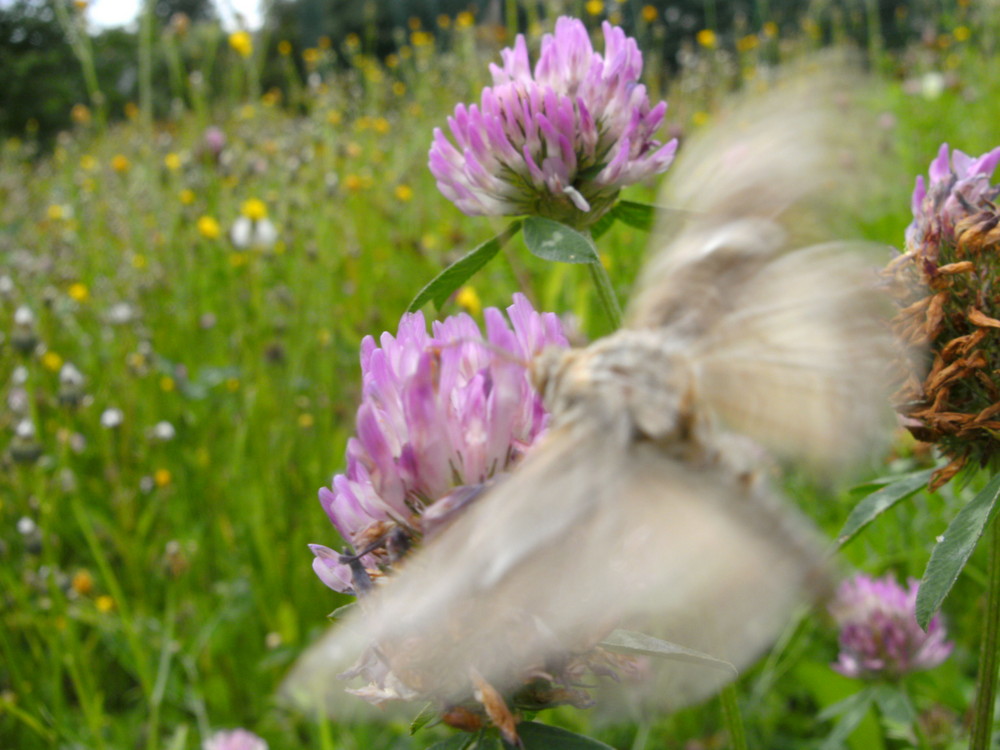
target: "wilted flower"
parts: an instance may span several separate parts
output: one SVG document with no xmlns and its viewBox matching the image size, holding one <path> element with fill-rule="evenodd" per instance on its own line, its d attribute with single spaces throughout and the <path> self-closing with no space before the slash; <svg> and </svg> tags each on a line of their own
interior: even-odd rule
<svg viewBox="0 0 1000 750">
<path fill-rule="evenodd" d="M 230 731 L 219 731 L 203 743 L 203 750 L 268 750 L 268 744 L 257 735 L 244 729 L 238 729 Z"/>
<path fill-rule="evenodd" d="M 918 176 L 912 200 L 914 219 L 906 231 L 906 250 L 884 271 L 890 293 L 900 310 L 892 322 L 896 335 L 919 352 L 908 378 L 892 399 L 910 431 L 920 440 L 937 443 L 952 461 L 935 475 L 932 487 L 942 485 L 971 460 L 985 465 L 997 455 L 996 433 L 1000 426 L 1000 345 L 1000 282 L 994 257 L 1000 246 L 1000 213 L 992 202 L 1000 192 L 1000 187 L 990 184 L 990 176 L 1000 161 L 1000 147 L 975 159 L 944 144 L 931 164 L 928 183 Z M 929 346 L 933 362 L 927 375 L 922 352 Z"/>
<path fill-rule="evenodd" d="M 532 73 L 525 38 L 519 34 L 513 48 L 502 50 L 503 66 L 490 65 L 494 85 L 483 90 L 480 105 L 458 105 L 448 124 L 457 147 L 437 128 L 429 155 L 429 166 L 442 193 L 467 215 L 541 215 L 578 226 L 588 226 L 612 206 L 621 188 L 662 172 L 671 164 L 677 144 L 675 140 L 663 145 L 653 137 L 665 117 L 666 102 L 651 107 L 645 87 L 638 82 L 642 69 L 642 56 L 634 39 L 606 21 L 603 25 L 605 55 L 596 53 L 582 21 L 566 17 L 557 20 L 554 34 L 543 36 L 539 58 Z"/>
<path fill-rule="evenodd" d="M 841 584 L 830 610 L 841 629 L 839 639 L 840 653 L 833 669 L 850 677 L 897 679 L 910 672 L 932 668 L 943 662 L 952 651 L 953 645 L 945 640 L 946 632 L 939 614 L 932 617 L 926 632 L 917 624 L 915 614 L 918 583 L 914 578 L 909 580 L 907 589 L 899 585 L 891 575 L 878 579 L 858 575 Z"/>
<path fill-rule="evenodd" d="M 434 324 L 429 335 L 421 312 L 403 317 L 396 338 L 385 332 L 378 346 L 372 337 L 365 338 L 361 347 L 363 400 L 357 414 L 357 436 L 347 443 L 347 473 L 333 477 L 332 488 L 319 490 L 320 501 L 340 535 L 359 552 L 394 529 L 410 537 L 427 525 L 421 517 L 431 508 L 433 516 L 455 502 L 469 486 L 475 488 L 504 471 L 528 449 L 543 430 L 547 418 L 539 396 L 533 390 L 524 363 L 547 346 L 567 346 L 557 316 L 537 313 L 523 295 L 516 295 L 508 311 L 510 326 L 498 308 L 485 309 L 488 348 L 474 320 L 464 313 Z M 352 568 L 333 550 L 313 544 L 315 571 L 328 586 L 342 592 L 356 590 L 361 583 L 352 579 Z M 376 550 L 364 558 L 367 577 L 376 577 L 393 562 L 390 550 Z M 495 353 L 497 348 L 511 353 L 509 358 Z"/>
</svg>

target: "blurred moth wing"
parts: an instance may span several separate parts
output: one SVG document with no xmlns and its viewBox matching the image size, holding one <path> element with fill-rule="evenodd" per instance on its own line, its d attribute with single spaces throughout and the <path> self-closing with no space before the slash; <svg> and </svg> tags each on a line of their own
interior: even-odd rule
<svg viewBox="0 0 1000 750">
<path fill-rule="evenodd" d="M 745 668 L 769 646 L 799 602 L 819 599 L 830 589 L 826 551 L 809 523 L 770 488 L 758 469 L 767 457 L 760 445 L 821 466 L 841 466 L 879 431 L 882 370 L 887 351 L 865 265 L 851 243 L 800 245 L 824 237 L 823 213 L 814 201 L 834 183 L 843 163 L 830 150 L 841 111 L 830 92 L 843 77 L 839 73 L 789 84 L 738 108 L 727 121 L 684 148 L 690 155 L 672 169 L 665 204 L 682 208 L 683 221 L 662 229 L 622 330 L 584 349 L 546 353 L 535 365 L 554 426 L 512 473 L 401 565 L 400 569 L 302 657 L 285 683 L 284 693 L 343 715 L 354 708 L 335 677 L 366 649 L 374 649 L 406 690 L 435 697 L 444 705 L 470 695 L 470 667 L 501 691 L 593 647 L 614 628 L 653 629 L 654 635 Z M 671 661 L 637 688 L 644 702 L 668 709 L 702 699 L 733 676 L 723 670 Z"/>
<path fill-rule="evenodd" d="M 427 688 L 446 703 L 468 693 L 470 665 L 501 690 L 512 690 L 529 674 L 545 675 L 553 662 L 594 647 L 616 627 L 654 628 L 657 636 L 744 667 L 767 647 L 806 588 L 825 586 L 825 564 L 809 525 L 785 507 L 762 482 L 716 465 L 695 470 L 664 458 L 657 445 L 641 444 L 626 448 L 590 425 L 553 430 L 513 474 L 409 560 L 390 583 L 362 601 L 352 621 L 334 628 L 298 662 L 285 689 L 340 715 L 357 707 L 344 705 L 343 684 L 332 678 L 374 642 L 396 675 L 419 692 Z M 665 678 L 638 686 L 659 708 L 678 707 L 707 696 L 733 677 L 733 672 L 670 661 Z"/>
</svg>

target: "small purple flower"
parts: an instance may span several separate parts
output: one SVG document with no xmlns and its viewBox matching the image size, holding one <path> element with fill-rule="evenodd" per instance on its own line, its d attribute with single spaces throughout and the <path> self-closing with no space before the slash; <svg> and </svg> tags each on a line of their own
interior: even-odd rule
<svg viewBox="0 0 1000 750">
<path fill-rule="evenodd" d="M 925 633 L 916 622 L 915 611 L 918 583 L 915 579 L 908 579 L 908 589 L 902 588 L 891 575 L 878 579 L 858 575 L 841 583 L 830 610 L 841 629 L 839 638 L 840 652 L 837 662 L 832 665 L 835 670 L 849 677 L 897 679 L 907 673 L 934 667 L 943 662 L 952 651 L 953 644 L 946 641 L 946 631 L 938 614 L 932 618 Z"/>
<path fill-rule="evenodd" d="M 645 87 L 638 82 L 642 69 L 642 56 L 634 39 L 606 21 L 603 25 L 605 55 L 596 53 L 582 21 L 562 16 L 556 23 L 554 34 L 543 36 L 539 58 L 532 74 L 525 38 L 519 34 L 513 47 L 502 51 L 503 66 L 490 65 L 494 86 L 483 89 L 480 106 L 459 104 L 447 122 L 457 148 L 438 127 L 429 154 L 429 166 L 442 193 L 467 215 L 539 215 L 586 227 L 612 206 L 621 188 L 665 171 L 673 160 L 677 145 L 676 139 L 663 145 L 653 137 L 665 117 L 666 102 L 651 107 Z"/>
<path fill-rule="evenodd" d="M 255 734 L 244 729 L 238 729 L 230 731 L 219 731 L 203 743 L 203 750 L 269 750 L 266 742 Z"/>
<path fill-rule="evenodd" d="M 936 264 L 942 242 L 953 244 L 955 240 L 955 226 L 962 219 L 976 213 L 1000 194 L 1000 188 L 990 185 L 990 177 L 1000 161 L 1000 146 L 977 158 L 973 158 L 958 150 L 951 151 L 946 143 L 941 145 L 938 155 L 930 164 L 928 184 L 921 175 L 917 177 L 911 203 L 914 219 L 905 232 L 907 254 L 918 254 L 927 262 Z"/>
<path fill-rule="evenodd" d="M 463 313 L 434 323 L 428 334 L 422 313 L 404 315 L 395 337 L 385 332 L 378 343 L 369 336 L 361 344 L 362 403 L 357 413 L 357 436 L 347 442 L 347 471 L 334 477 L 331 488 L 320 489 L 319 500 L 341 537 L 353 546 L 365 571 L 372 576 L 393 563 L 395 556 L 388 539 L 394 529 L 409 537 L 415 532 L 427 532 L 420 522 L 424 511 L 439 502 L 437 509 L 459 507 L 474 494 L 465 488 L 481 485 L 508 468 L 533 444 L 545 427 L 548 416 L 530 381 L 526 364 L 545 347 L 568 345 L 557 317 L 551 313 L 538 314 L 523 295 L 517 294 L 507 312 L 510 324 L 498 308 L 484 310 L 486 340 L 471 317 Z M 348 592 L 358 588 L 358 567 L 327 546 L 311 545 L 315 558 L 313 568 L 322 581 L 337 591 Z"/>
</svg>

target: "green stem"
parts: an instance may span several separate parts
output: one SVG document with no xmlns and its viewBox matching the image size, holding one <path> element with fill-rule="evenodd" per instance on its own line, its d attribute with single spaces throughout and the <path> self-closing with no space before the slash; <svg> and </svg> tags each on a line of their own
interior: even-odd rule
<svg viewBox="0 0 1000 750">
<path fill-rule="evenodd" d="M 592 279 L 595 283 L 600 301 L 614 329 L 622 327 L 623 314 L 609 276 L 602 263 L 598 262 L 587 263 Z"/>
<path fill-rule="evenodd" d="M 746 735 L 741 715 L 737 703 L 736 690 L 732 682 L 723 688 L 720 695 L 725 721 L 729 736 L 731 750 L 748 750 Z"/>
<path fill-rule="evenodd" d="M 986 750 L 989 746 L 992 731 L 996 689 L 998 658 L 998 644 L 1000 644 L 1000 524 L 1000 516 L 993 519 L 990 530 L 987 595 L 984 630 L 980 653 L 980 670 L 977 680 L 978 686 L 974 710 L 973 726 L 970 741 L 970 750 Z"/>
</svg>

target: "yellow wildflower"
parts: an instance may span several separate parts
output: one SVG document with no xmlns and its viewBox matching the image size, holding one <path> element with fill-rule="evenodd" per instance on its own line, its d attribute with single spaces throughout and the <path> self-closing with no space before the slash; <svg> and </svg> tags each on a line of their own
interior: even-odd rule
<svg viewBox="0 0 1000 750">
<path fill-rule="evenodd" d="M 92 171 L 96 169 L 98 165 L 97 159 L 93 156 L 88 154 L 81 155 L 80 164 L 81 169 L 88 171 Z"/>
<path fill-rule="evenodd" d="M 769 38 L 773 38 L 778 36 L 779 29 L 777 24 L 773 21 L 769 21 L 763 24 L 762 30 L 765 36 Z"/>
<path fill-rule="evenodd" d="M 339 125 L 342 121 L 343 117 L 341 112 L 337 110 L 330 110 L 327 114 L 327 122 L 332 125 Z"/>
<path fill-rule="evenodd" d="M 325 50 L 329 50 L 332 46 L 332 41 L 329 36 L 324 35 L 319 37 L 317 41 L 317 45 L 320 49 Z"/>
<path fill-rule="evenodd" d="M 171 392 L 175 390 L 176 385 L 174 380 L 170 375 L 165 375 L 160 378 L 159 385 L 161 389 L 165 392 Z"/>
<path fill-rule="evenodd" d="M 267 217 L 267 209 L 266 205 L 262 200 L 255 198 L 251 198 L 243 202 L 241 209 L 241 214 L 253 221 L 258 221 Z"/>
<path fill-rule="evenodd" d="M 183 205 L 190 205 L 194 203 L 196 197 L 194 191 L 190 189 L 184 189 L 180 191 L 178 198 Z"/>
<path fill-rule="evenodd" d="M 420 29 L 422 24 L 419 17 L 412 16 L 408 18 L 407 23 L 408 26 L 411 31 L 416 31 Z"/>
<path fill-rule="evenodd" d="M 108 595 L 101 595 L 96 600 L 95 604 L 98 611 L 102 613 L 110 613 L 115 607 L 114 599 Z"/>
<path fill-rule="evenodd" d="M 970 38 L 971 34 L 970 29 L 966 26 L 962 25 L 955 28 L 953 34 L 956 42 L 962 42 L 966 41 Z"/>
<path fill-rule="evenodd" d="M 221 228 L 217 220 L 210 216 L 205 215 L 200 217 L 197 221 L 197 229 L 201 236 L 210 240 L 216 240 L 221 234 Z"/>
<path fill-rule="evenodd" d="M 226 389 L 230 392 L 235 392 L 239 390 L 240 386 L 240 382 L 238 378 L 232 377 L 226 378 L 225 385 Z"/>
<path fill-rule="evenodd" d="M 393 83 L 392 88 L 394 95 L 401 97 L 406 93 L 406 85 L 401 81 L 397 81 Z"/>
<path fill-rule="evenodd" d="M 127 157 L 122 154 L 117 154 L 112 158 L 111 165 L 114 170 L 119 173 L 126 173 L 130 168 L 130 163 Z"/>
<path fill-rule="evenodd" d="M 136 269 L 144 269 L 147 265 L 147 261 L 146 256 L 140 253 L 136 253 L 138 254 L 133 255 L 131 261 L 132 266 Z"/>
<path fill-rule="evenodd" d="M 472 13 L 468 11 L 463 11 L 458 13 L 455 19 L 455 24 L 458 29 L 468 28 L 474 25 L 474 17 Z"/>
<path fill-rule="evenodd" d="M 451 24 L 451 18 L 446 14 L 441 14 L 437 16 L 436 22 L 440 29 L 446 29 L 450 28 Z"/>
<path fill-rule="evenodd" d="M 91 120 L 91 113 L 89 109 L 85 104 L 77 103 L 71 108 L 71 118 L 76 124 L 83 125 L 89 124 Z"/>
<path fill-rule="evenodd" d="M 386 68 L 393 69 L 399 66 L 399 57 L 396 53 L 391 53 L 385 57 L 385 62 Z"/>
<path fill-rule="evenodd" d="M 410 37 L 410 41 L 413 47 L 420 47 L 432 45 L 434 39 L 432 34 L 424 31 L 414 31 Z"/>
<path fill-rule="evenodd" d="M 249 58 L 253 52 L 253 44 L 251 35 L 245 29 L 231 33 L 229 36 L 229 45 L 234 50 L 243 58 Z"/>
<path fill-rule="evenodd" d="M 164 158 L 164 166 L 171 171 L 176 171 L 180 169 L 182 165 L 181 157 L 176 153 L 170 152 Z"/>
<path fill-rule="evenodd" d="M 470 314 L 477 315 L 482 311 L 482 304 L 478 294 L 472 286 L 465 285 L 458 290 L 456 296 L 456 303 Z"/>
<path fill-rule="evenodd" d="M 130 101 L 125 104 L 123 110 L 126 117 L 131 120 L 135 120 L 139 114 L 139 108 L 135 103 Z"/>
<path fill-rule="evenodd" d="M 94 583 L 93 577 L 90 572 L 85 569 L 81 569 L 76 572 L 72 579 L 72 588 L 77 594 L 85 596 L 91 593 L 93 589 Z"/>
<path fill-rule="evenodd" d="M 80 282 L 77 282 L 70 285 L 67 292 L 69 297 L 78 302 L 83 302 L 87 300 L 89 296 L 89 291 L 86 285 Z"/>
<path fill-rule="evenodd" d="M 604 9 L 604 4 L 602 0 L 588 0 L 585 4 L 585 9 L 587 13 L 593 16 L 600 15 Z"/>
<path fill-rule="evenodd" d="M 699 45 L 707 49 L 714 49 L 717 45 L 717 37 L 714 31 L 710 29 L 703 29 L 697 33 L 696 38 Z"/>
<path fill-rule="evenodd" d="M 303 413 L 298 416 L 298 424 L 300 428 L 304 429 L 308 429 L 313 426 L 315 421 L 313 415 L 309 413 Z"/>
<path fill-rule="evenodd" d="M 344 182 L 344 186 L 348 191 L 355 192 L 361 189 L 362 185 L 362 179 L 356 174 L 351 173 L 346 176 Z"/>
<path fill-rule="evenodd" d="M 408 185 L 404 184 L 396 185 L 395 191 L 395 195 L 398 200 L 402 202 L 407 202 L 412 200 L 414 193 L 413 189 Z"/>
<path fill-rule="evenodd" d="M 705 111 L 699 110 L 694 113 L 692 117 L 692 123 L 697 126 L 703 126 L 708 122 L 709 118 L 709 114 Z"/>
<path fill-rule="evenodd" d="M 63 359 L 56 351 L 48 350 L 42 356 L 41 361 L 44 368 L 52 372 L 58 372 L 61 368 L 63 363 Z"/>
<path fill-rule="evenodd" d="M 159 468 L 154 473 L 154 481 L 157 487 L 167 487 L 172 481 L 172 474 L 167 468 Z"/>
<path fill-rule="evenodd" d="M 373 122 L 373 129 L 379 134 L 384 135 L 389 133 L 391 129 L 391 126 L 388 120 L 384 117 L 378 117 Z"/>
<path fill-rule="evenodd" d="M 658 12 L 656 7 L 651 5 L 644 5 L 641 11 L 641 15 L 644 21 L 651 23 L 656 20 L 658 16 Z"/>
<path fill-rule="evenodd" d="M 317 64 L 320 58 L 320 53 L 318 49 L 314 48 L 307 48 L 302 52 L 302 57 L 307 66 L 313 67 Z"/>
<path fill-rule="evenodd" d="M 277 48 L 278 53 L 282 56 L 289 56 L 292 51 L 292 46 L 290 42 L 286 40 L 283 40 L 278 43 Z"/>
<path fill-rule="evenodd" d="M 750 34 L 740 38 L 736 43 L 736 47 L 739 52 L 748 52 L 759 46 L 759 38 L 754 34 Z"/>
<path fill-rule="evenodd" d="M 48 206 L 46 213 L 47 218 L 51 221 L 59 221 L 64 217 L 65 213 L 62 205 L 56 204 L 52 204 Z"/>
</svg>

